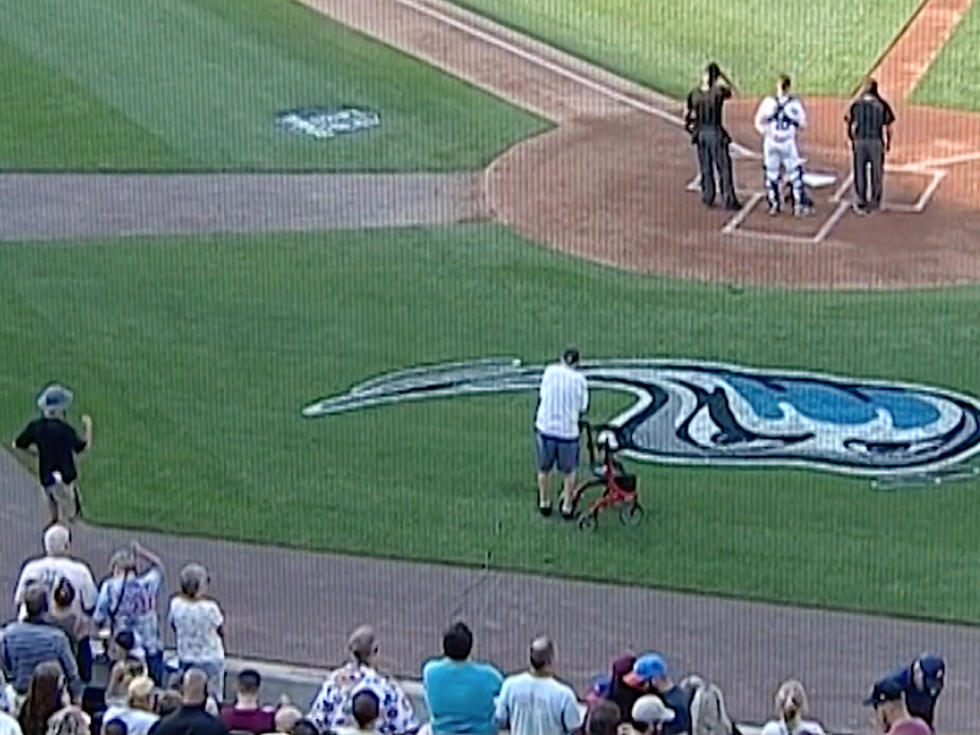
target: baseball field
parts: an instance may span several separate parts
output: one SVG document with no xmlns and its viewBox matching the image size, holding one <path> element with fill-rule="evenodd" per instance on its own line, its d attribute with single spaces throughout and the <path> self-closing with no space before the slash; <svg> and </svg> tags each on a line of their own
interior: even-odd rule
<svg viewBox="0 0 980 735">
<path fill-rule="evenodd" d="M 979 484 L 971 481 L 884 492 L 863 478 L 806 469 L 687 467 L 634 463 L 648 516 L 641 527 L 626 530 L 609 517 L 593 535 L 535 514 L 530 393 L 432 400 L 307 420 L 302 407 L 381 374 L 419 365 L 497 357 L 544 363 L 571 341 L 590 359 L 655 358 L 698 360 L 919 384 L 980 396 L 975 321 L 980 302 L 975 223 L 962 167 L 941 178 L 931 210 L 897 212 L 877 233 L 839 215 L 839 232 L 804 245 L 742 240 L 723 249 L 720 212 L 706 212 L 707 223 L 665 230 L 653 221 L 702 217 L 695 197 L 681 193 L 692 159 L 684 141 L 667 150 L 658 137 L 635 151 L 645 170 L 629 181 L 625 171 L 593 200 L 624 205 L 639 190 L 647 229 L 634 229 L 617 208 L 615 233 L 557 204 L 580 201 L 547 182 L 509 189 L 480 221 L 421 226 L 279 232 L 11 239 L 0 245 L 0 433 L 9 438 L 31 416 L 33 395 L 49 380 L 64 381 L 78 396 L 75 414 L 93 414 L 98 445 L 82 470 L 87 515 L 93 523 L 367 555 L 503 568 L 895 615 L 980 622 L 973 513 Z M 18 185 L 14 172 L 478 172 L 507 151 L 496 185 L 508 185 L 521 141 L 567 142 L 568 156 L 621 154 L 586 135 L 589 130 L 634 130 L 623 118 L 563 120 L 493 84 L 494 68 L 457 79 L 472 57 L 436 62 L 449 45 L 432 44 L 413 58 L 407 30 L 379 40 L 346 26 L 325 0 L 319 12 L 284 0 L 180 0 L 159 5 L 116 0 L 1 2 L 0 57 L 8 79 L 0 108 L 0 164 L 5 188 Z M 672 98 L 683 95 L 709 58 L 729 69 L 752 105 L 780 70 L 794 75 L 804 96 L 846 97 L 916 10 L 916 0 L 852 3 L 695 2 L 468 0 L 459 4 Z M 958 110 L 964 121 L 980 99 L 975 55 L 980 11 L 973 7 L 938 53 L 908 102 Z M 381 111 L 378 129 L 324 141 L 284 133 L 272 124 L 277 111 L 311 104 L 356 105 Z M 591 415 L 608 418 L 629 403 L 623 395 L 598 391 Z M 925 170 L 913 141 L 897 153 L 910 180 Z M 657 197 L 656 178 L 679 182 L 680 209 Z M 635 232 L 645 259 L 617 251 L 624 229 Z M 923 234 L 932 210 L 956 224 L 940 234 Z M 832 279 L 819 257 L 858 263 Z M 585 163 L 553 178 L 595 182 Z M 522 206 L 553 213 L 547 224 L 522 219 Z M 544 180 L 562 157 L 545 156 L 534 174 Z M 749 274 L 738 267 L 764 259 L 781 265 Z M 667 267 L 714 258 L 725 267 Z M 813 149 L 830 150 L 834 141 L 817 131 Z M 969 146 L 956 139 L 949 156 L 972 156 Z M 865 252 L 853 241 L 885 237 Z M 653 117 L 641 125 L 675 130 Z"/>
</svg>

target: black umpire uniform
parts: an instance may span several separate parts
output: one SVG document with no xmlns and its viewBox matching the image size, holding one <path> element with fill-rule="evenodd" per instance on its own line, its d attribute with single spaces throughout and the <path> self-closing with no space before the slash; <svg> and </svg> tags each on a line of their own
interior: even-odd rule
<svg viewBox="0 0 980 735">
<path fill-rule="evenodd" d="M 692 144 L 696 145 L 700 170 L 702 200 L 706 206 L 712 206 L 715 198 L 715 169 L 717 174 L 725 207 L 730 210 L 738 210 L 742 207 L 735 194 L 731 159 L 729 151 L 731 139 L 723 124 L 723 105 L 732 95 L 730 87 L 719 81 L 721 73 L 716 64 L 710 64 L 706 71 L 704 83 L 688 95 L 684 127 L 691 136 Z"/>
<path fill-rule="evenodd" d="M 865 86 L 857 100 L 852 104 L 846 119 L 853 152 L 853 177 L 856 200 L 854 206 L 856 212 L 864 214 L 880 208 L 883 194 L 883 170 L 885 153 L 889 150 L 891 141 L 891 126 L 895 121 L 894 113 L 888 103 L 880 97 L 876 81 L 870 80 Z M 870 193 L 868 175 L 870 169 Z"/>
</svg>

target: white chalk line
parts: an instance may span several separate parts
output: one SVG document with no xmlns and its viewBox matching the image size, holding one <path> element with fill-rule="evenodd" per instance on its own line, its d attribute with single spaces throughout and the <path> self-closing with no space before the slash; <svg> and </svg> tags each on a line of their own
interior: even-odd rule
<svg viewBox="0 0 980 735">
<path fill-rule="evenodd" d="M 841 201 L 837 206 L 833 213 L 828 217 L 813 238 L 813 242 L 818 243 L 823 242 L 832 230 L 844 215 L 847 211 L 850 205 L 846 202 Z"/>
<path fill-rule="evenodd" d="M 722 232 L 726 234 L 732 234 L 747 217 L 763 197 L 762 193 L 757 192 L 752 194 L 750 198 L 742 207 L 723 227 Z"/>
<path fill-rule="evenodd" d="M 509 42 L 501 38 L 437 10 L 428 7 L 412 0 L 393 0 L 398 3 L 430 17 L 518 57 L 598 93 L 635 109 L 651 115 L 678 127 L 683 127 L 683 120 L 665 111 L 636 99 L 609 86 L 588 78 L 568 68 Z M 734 141 L 731 146 L 741 157 L 755 159 L 762 158 L 759 154 Z"/>
</svg>

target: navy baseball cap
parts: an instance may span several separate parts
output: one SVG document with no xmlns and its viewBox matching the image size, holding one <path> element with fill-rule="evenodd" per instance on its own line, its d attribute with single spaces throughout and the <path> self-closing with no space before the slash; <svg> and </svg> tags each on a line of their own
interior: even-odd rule
<svg viewBox="0 0 980 735">
<path fill-rule="evenodd" d="M 940 656 L 926 653 L 920 656 L 917 660 L 922 672 L 924 685 L 926 689 L 935 691 L 942 689 L 944 683 L 945 673 L 945 662 Z"/>
<path fill-rule="evenodd" d="M 904 693 L 904 687 L 895 678 L 886 678 L 876 682 L 869 697 L 864 700 L 863 704 L 867 706 L 877 706 L 886 702 L 900 700 Z"/>
</svg>

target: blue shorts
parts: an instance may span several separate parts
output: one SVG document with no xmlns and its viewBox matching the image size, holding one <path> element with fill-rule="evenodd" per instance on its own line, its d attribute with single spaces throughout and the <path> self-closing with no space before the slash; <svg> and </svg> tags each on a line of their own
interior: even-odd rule
<svg viewBox="0 0 980 735">
<path fill-rule="evenodd" d="M 560 472 L 566 475 L 572 474 L 577 470 L 579 463 L 579 439 L 560 439 L 548 436 L 536 431 L 535 434 L 537 453 L 538 468 L 540 472 L 550 472 L 557 465 Z"/>
</svg>

